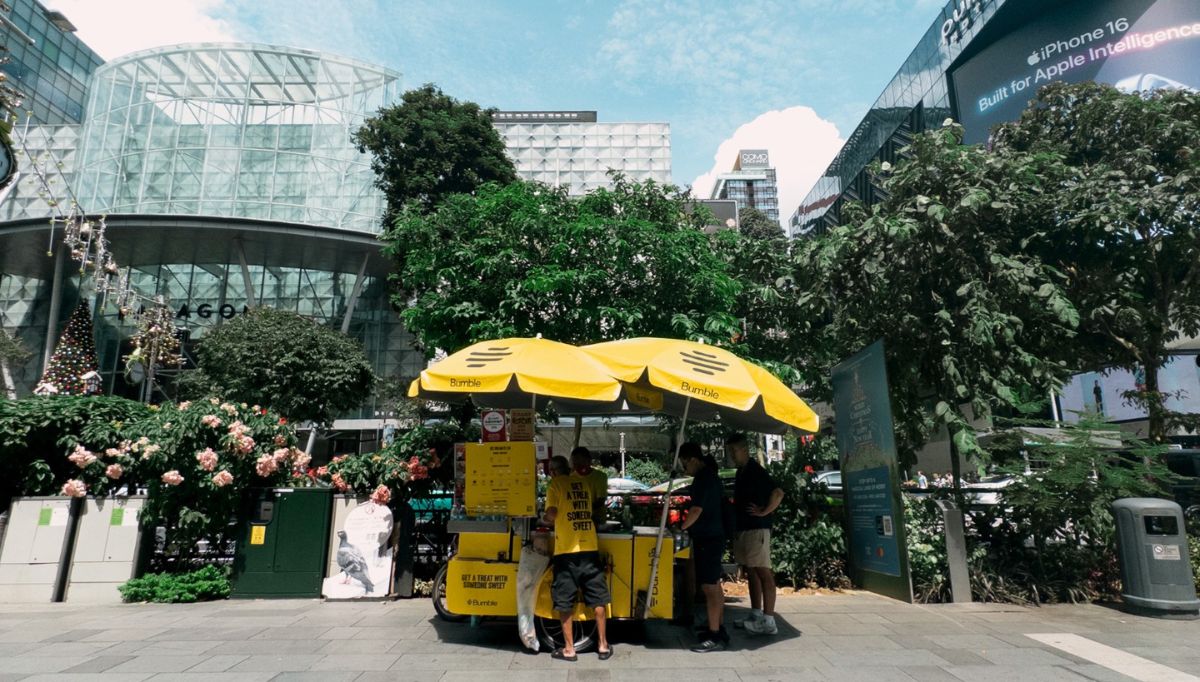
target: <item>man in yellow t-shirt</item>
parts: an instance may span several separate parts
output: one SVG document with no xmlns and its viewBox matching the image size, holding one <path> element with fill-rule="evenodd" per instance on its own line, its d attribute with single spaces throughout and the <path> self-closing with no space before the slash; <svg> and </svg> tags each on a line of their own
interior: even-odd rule
<svg viewBox="0 0 1200 682">
<path fill-rule="evenodd" d="M 599 641 L 598 655 L 602 661 L 611 657 L 612 651 L 606 639 L 606 607 L 610 600 L 603 564 L 599 555 L 596 529 L 593 519 L 593 493 L 587 479 L 573 471 L 570 475 L 552 477 L 547 494 L 544 520 L 554 526 L 555 546 L 553 561 L 554 573 L 552 588 L 553 603 L 562 623 L 565 646 L 553 652 L 553 658 L 570 661 L 577 660 L 572 619 L 578 592 L 582 591 L 585 605 L 594 610 Z M 552 462 L 554 468 L 567 462 Z"/>
<path fill-rule="evenodd" d="M 602 529 L 607 519 L 607 512 L 606 508 L 608 485 L 608 478 L 604 471 L 592 467 L 592 456 L 587 447 L 579 446 L 572 450 L 570 463 L 573 471 L 586 479 L 593 495 L 593 518 L 598 532 Z"/>
</svg>

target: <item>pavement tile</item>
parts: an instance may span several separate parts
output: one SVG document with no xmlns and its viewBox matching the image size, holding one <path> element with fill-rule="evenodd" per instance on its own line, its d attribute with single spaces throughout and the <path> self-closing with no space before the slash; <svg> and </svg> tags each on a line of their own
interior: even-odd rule
<svg viewBox="0 0 1200 682">
<path fill-rule="evenodd" d="M 899 667 L 891 666 L 863 666 L 843 666 L 835 668 L 819 668 L 818 670 L 825 680 L 836 682 L 913 682 L 914 678 L 903 672 Z"/>
<path fill-rule="evenodd" d="M 403 672 L 413 670 L 498 670 L 508 668 L 512 662 L 513 654 L 502 652 L 488 653 L 423 654 L 402 654 L 389 670 Z"/>
<path fill-rule="evenodd" d="M 926 638 L 936 646 L 949 649 L 966 649 L 974 651 L 981 651 L 1012 648 L 1014 645 L 996 637 L 985 634 L 941 634 L 937 635 L 927 635 Z"/>
<path fill-rule="evenodd" d="M 742 682 L 737 669 L 720 667 L 706 667 L 704 668 L 676 668 L 671 670 L 670 675 L 672 679 L 700 682 Z M 646 669 L 616 668 L 610 671 L 610 679 L 614 682 L 661 682 L 664 676 L 662 670 Z"/>
<path fill-rule="evenodd" d="M 229 654 L 252 654 L 269 655 L 306 654 L 313 653 L 323 645 L 315 642 L 300 640 L 263 640 L 252 639 L 239 641 L 219 642 L 209 649 L 212 653 Z"/>
<path fill-rule="evenodd" d="M 312 665 L 310 671 L 343 671 L 352 670 L 360 672 L 371 671 L 387 671 L 400 657 L 396 655 L 378 654 L 332 654 L 322 658 Z"/>
<path fill-rule="evenodd" d="M 448 673 L 440 670 L 410 670 L 404 672 L 402 677 L 395 671 L 381 672 L 364 672 L 356 678 L 354 682 L 397 682 L 401 680 L 405 682 L 439 682 Z M 506 675 L 507 680 L 512 678 Z"/>
<path fill-rule="evenodd" d="M 398 639 L 335 639 L 333 640 L 320 640 L 310 644 L 316 647 L 315 652 L 326 654 L 382 654 L 388 652 Z"/>
<path fill-rule="evenodd" d="M 863 650 L 853 652 L 847 651 L 838 651 L 820 654 L 835 668 L 848 668 L 862 666 L 934 666 L 947 665 L 947 661 L 928 651 L 922 650 L 877 651 L 864 646 Z"/>
<path fill-rule="evenodd" d="M 114 667 L 107 672 L 117 673 L 132 672 L 136 673 L 183 672 L 207 659 L 205 655 L 198 655 L 171 654 L 173 655 L 138 655 L 123 663 Z"/>
<path fill-rule="evenodd" d="M 902 647 L 887 636 L 869 635 L 858 636 L 850 635 L 822 635 L 809 638 L 824 645 L 835 651 L 851 651 L 868 650 L 875 651 L 898 650 Z"/>
<path fill-rule="evenodd" d="M 187 641 L 240 640 L 249 639 L 262 632 L 263 628 L 249 628 L 227 627 L 219 621 L 214 621 L 207 627 L 173 628 L 162 631 L 151 639 L 173 641 Z"/>
<path fill-rule="evenodd" d="M 357 679 L 361 673 L 358 671 L 344 671 L 340 672 L 332 671 L 321 671 L 319 672 L 284 672 L 272 678 L 272 682 L 351 682 Z"/>
<path fill-rule="evenodd" d="M 54 656 L 94 656 L 104 652 L 113 645 L 109 642 L 90 642 L 68 641 L 56 643 L 48 643 L 44 641 L 37 643 L 36 647 L 20 655 L 45 657 Z"/>
<path fill-rule="evenodd" d="M 448 671 L 441 677 L 439 682 L 476 682 L 480 680 L 504 680 L 524 682 L 569 682 L 573 671 L 566 669 L 559 670 L 546 670 L 524 671 L 517 675 L 507 671 Z M 616 678 L 603 677 L 604 682 Z M 601 682 L 600 678 L 591 678 L 597 682 Z"/>
<path fill-rule="evenodd" d="M 1088 678 L 1076 673 L 1064 666 L 1033 666 L 996 665 L 980 666 L 946 666 L 945 670 L 964 682 L 1012 682 L 1016 680 L 1023 682 L 1082 682 Z"/>
<path fill-rule="evenodd" d="M 28 675 L 32 674 L 57 673 L 81 664 L 87 661 L 89 657 L 75 656 L 34 657 L 20 656 L 6 659 L 0 662 L 0 668 L 4 673 Z"/>
<path fill-rule="evenodd" d="M 279 674 L 270 670 L 263 672 L 248 672 L 194 673 L 190 672 L 176 673 L 161 673 L 149 678 L 149 682 L 269 682 Z"/>
<path fill-rule="evenodd" d="M 282 672 L 301 672 L 308 671 L 315 662 L 324 656 L 317 654 L 285 654 L 283 655 L 251 655 L 241 662 L 232 667 L 228 672 L 263 672 L 267 671 Z"/>
<path fill-rule="evenodd" d="M 980 656 L 994 664 L 1001 665 L 1020 666 L 1031 665 L 1042 666 L 1071 664 L 1075 660 L 1067 659 L 1065 654 L 1061 655 L 1044 649 L 1029 649 L 1004 648 L 979 652 Z"/>
<path fill-rule="evenodd" d="M 187 669 L 187 672 L 196 672 L 211 673 L 224 672 L 249 657 L 245 654 L 219 654 L 208 657 L 200 663 Z"/>
<path fill-rule="evenodd" d="M 136 682 L 149 679 L 154 673 L 72 673 L 65 672 L 59 673 L 36 675 L 24 677 L 21 682 Z"/>
<path fill-rule="evenodd" d="M 131 656 L 123 655 L 102 655 L 90 658 L 79 664 L 63 671 L 65 673 L 103 673 L 135 657 Z"/>
<path fill-rule="evenodd" d="M 299 626 L 297 627 L 273 627 L 261 628 L 252 637 L 253 639 L 280 640 L 312 640 L 317 639 L 325 632 L 331 628 L 327 626 Z"/>
<path fill-rule="evenodd" d="M 828 678 L 816 668 L 804 667 L 756 667 L 737 671 L 741 682 L 824 682 Z"/>
<path fill-rule="evenodd" d="M 958 678 L 947 672 L 944 668 L 931 666 L 899 666 L 899 670 L 906 675 L 915 680 L 922 682 L 960 682 Z"/>
<path fill-rule="evenodd" d="M 1078 665 L 1071 668 L 1072 672 L 1076 673 L 1096 682 L 1137 682 L 1135 679 L 1099 665 L 1091 664 L 1085 665 Z"/>
</svg>

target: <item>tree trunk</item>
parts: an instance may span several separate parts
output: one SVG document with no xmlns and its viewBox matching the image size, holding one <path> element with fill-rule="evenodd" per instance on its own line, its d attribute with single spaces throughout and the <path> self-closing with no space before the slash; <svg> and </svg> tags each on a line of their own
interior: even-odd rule
<svg viewBox="0 0 1200 682">
<path fill-rule="evenodd" d="M 0 358 L 0 381 L 3 385 L 4 393 L 8 399 L 13 400 L 17 398 L 15 387 L 15 382 L 12 376 L 7 360 Z"/>
<path fill-rule="evenodd" d="M 1158 352 L 1148 352 L 1143 355 L 1150 360 L 1144 365 L 1145 377 L 1145 382 L 1143 399 L 1147 408 L 1148 418 L 1148 437 L 1151 443 L 1158 444 L 1166 442 L 1166 412 L 1164 398 L 1159 390 L 1159 383 L 1158 370 L 1161 365 L 1161 357 Z"/>
</svg>

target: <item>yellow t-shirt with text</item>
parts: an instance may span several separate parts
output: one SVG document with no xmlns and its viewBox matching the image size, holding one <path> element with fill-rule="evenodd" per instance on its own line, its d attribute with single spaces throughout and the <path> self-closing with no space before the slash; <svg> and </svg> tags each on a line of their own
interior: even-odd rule
<svg viewBox="0 0 1200 682">
<path fill-rule="evenodd" d="M 598 541 L 592 515 L 592 488 L 586 478 L 574 473 L 567 476 L 560 476 L 552 479 L 547 493 L 546 508 L 557 508 L 557 513 L 554 525 L 555 541 L 555 555 L 583 552 L 598 551 Z"/>
</svg>

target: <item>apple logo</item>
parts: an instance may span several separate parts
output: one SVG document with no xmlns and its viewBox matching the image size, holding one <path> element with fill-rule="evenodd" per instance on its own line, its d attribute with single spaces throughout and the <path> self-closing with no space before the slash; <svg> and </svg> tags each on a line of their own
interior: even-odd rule
<svg viewBox="0 0 1200 682">
<path fill-rule="evenodd" d="M 1031 66 L 1035 65 L 1040 62 L 1041 59 L 1037 50 L 1034 50 L 1027 59 L 1027 63 Z"/>
</svg>

